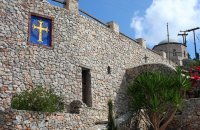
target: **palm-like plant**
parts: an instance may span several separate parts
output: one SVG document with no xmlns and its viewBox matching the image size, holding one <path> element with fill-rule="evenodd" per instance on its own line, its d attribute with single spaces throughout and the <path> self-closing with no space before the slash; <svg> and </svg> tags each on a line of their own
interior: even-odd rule
<svg viewBox="0 0 200 130">
<path fill-rule="evenodd" d="M 181 74 L 181 70 L 177 69 L 176 73 L 170 74 L 171 75 L 161 72 L 146 72 L 138 76 L 133 83 L 131 83 L 128 87 L 128 94 L 130 97 L 130 102 L 132 110 L 133 110 L 137 111 L 142 109 L 144 111 L 143 113 L 146 118 L 146 121 L 151 124 L 154 129 L 155 130 L 165 130 L 167 126 L 173 118 L 178 108 L 181 107 L 183 97 L 180 91 L 184 91 L 190 88 L 191 84 L 189 79 Z"/>
</svg>

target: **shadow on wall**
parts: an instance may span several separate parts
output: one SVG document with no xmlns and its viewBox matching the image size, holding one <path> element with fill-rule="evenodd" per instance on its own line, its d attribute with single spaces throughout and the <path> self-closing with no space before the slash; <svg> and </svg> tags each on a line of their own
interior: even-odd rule
<svg viewBox="0 0 200 130">
<path fill-rule="evenodd" d="M 162 64 L 148 64 L 140 66 L 134 68 L 126 69 L 126 72 L 124 76 L 121 84 L 116 96 L 116 101 L 115 99 L 116 105 L 116 112 L 117 116 L 120 116 L 125 114 L 129 111 L 129 107 L 127 93 L 127 85 L 130 83 L 137 77 L 142 73 L 149 71 L 160 71 L 168 73 L 172 73 L 176 70 L 175 69 L 166 65 Z"/>
</svg>

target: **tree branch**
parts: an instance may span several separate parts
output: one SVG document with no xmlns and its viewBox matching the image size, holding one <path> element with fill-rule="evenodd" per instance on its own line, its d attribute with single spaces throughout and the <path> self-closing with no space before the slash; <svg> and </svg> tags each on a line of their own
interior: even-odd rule
<svg viewBox="0 0 200 130">
<path fill-rule="evenodd" d="M 173 119 L 175 114 L 177 110 L 177 107 L 171 114 L 167 120 L 160 128 L 160 130 L 165 130 L 167 126 L 172 120 Z"/>
</svg>

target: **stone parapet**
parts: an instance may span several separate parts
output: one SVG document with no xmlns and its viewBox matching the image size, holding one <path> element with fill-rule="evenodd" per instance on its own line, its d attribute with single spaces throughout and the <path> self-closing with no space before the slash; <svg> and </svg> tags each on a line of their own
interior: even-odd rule
<svg viewBox="0 0 200 130">
<path fill-rule="evenodd" d="M 90 127 L 95 125 L 95 122 L 103 120 L 105 120 L 105 117 L 107 117 L 107 113 L 106 112 L 88 108 L 84 108 L 83 112 L 80 114 L 60 113 L 48 113 L 38 112 L 28 111 L 10 110 L 6 112 L 0 111 L 0 129 L 3 130 L 8 130 L 6 129 L 15 130 L 49 130 L 54 130 L 52 129 L 61 130 L 86 130 Z"/>
<path fill-rule="evenodd" d="M 140 45 L 145 48 L 146 48 L 146 43 L 144 39 L 143 38 L 139 38 L 135 40 L 138 42 L 139 46 Z"/>
<path fill-rule="evenodd" d="M 65 8 L 71 13 L 75 14 L 79 14 L 79 9 L 78 0 L 65 0 L 64 4 L 65 2 Z"/>
<path fill-rule="evenodd" d="M 115 32 L 119 34 L 120 30 L 119 32 L 119 26 L 116 22 L 112 21 L 107 23 L 108 27 L 114 31 Z"/>
</svg>

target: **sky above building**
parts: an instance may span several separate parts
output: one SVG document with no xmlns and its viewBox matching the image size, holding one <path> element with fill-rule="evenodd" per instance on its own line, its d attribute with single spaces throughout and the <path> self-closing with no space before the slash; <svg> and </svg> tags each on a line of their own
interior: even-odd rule
<svg viewBox="0 0 200 130">
<path fill-rule="evenodd" d="M 174 39 L 182 43 L 182 37 L 177 35 L 180 30 L 186 30 L 197 27 L 200 27 L 200 0 L 79 0 L 79 8 L 83 10 L 101 21 L 105 23 L 110 21 L 114 21 L 118 23 L 120 27 L 120 31 L 126 35 L 134 39 L 140 38 L 144 38 L 149 48 L 151 48 L 162 40 L 167 39 L 167 29 L 166 24 L 169 23 L 169 34 L 170 39 Z M 193 58 L 194 55 L 193 32 L 189 32 L 187 37 L 187 41 L 188 51 Z M 200 51 L 200 30 L 196 30 L 196 34 L 197 50 L 198 54 Z M 53 0 L 48 0 L 51 4 L 58 5 L 55 3 L 51 1 Z"/>
</svg>

